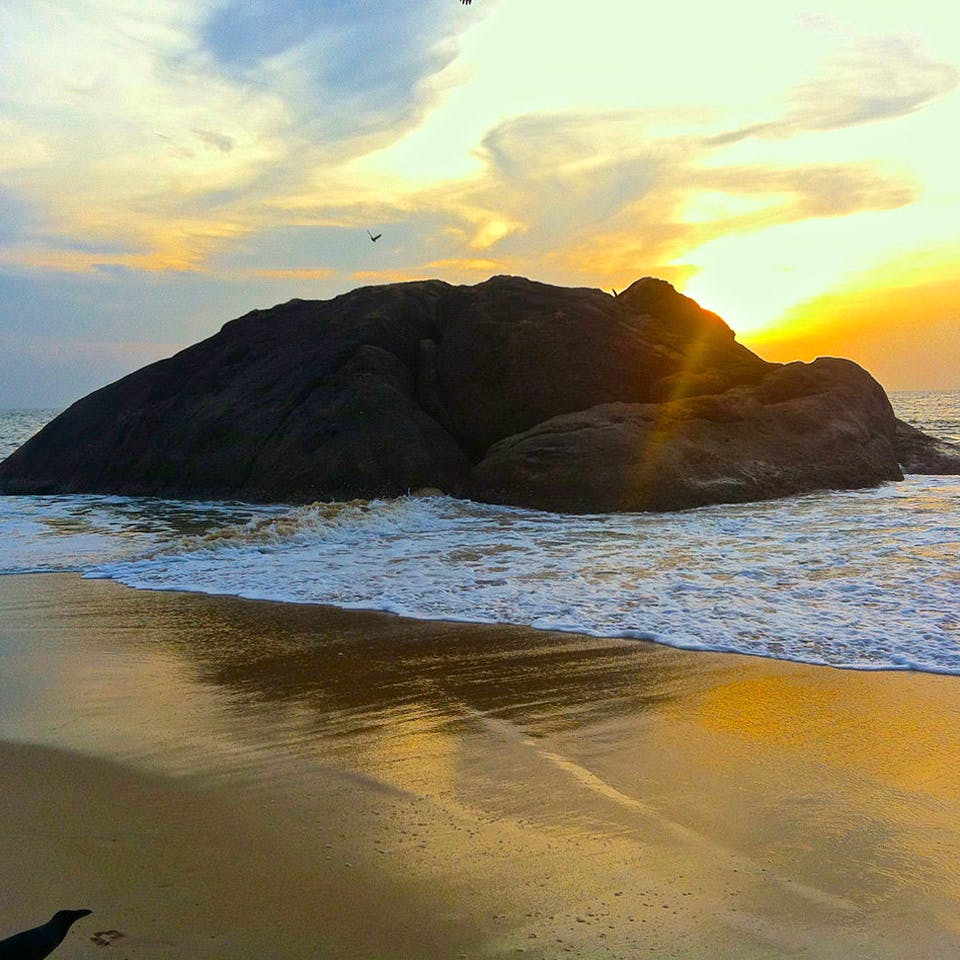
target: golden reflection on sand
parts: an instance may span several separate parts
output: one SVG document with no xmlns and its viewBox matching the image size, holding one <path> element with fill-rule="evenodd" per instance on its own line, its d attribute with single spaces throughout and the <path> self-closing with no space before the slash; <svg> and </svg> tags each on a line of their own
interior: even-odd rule
<svg viewBox="0 0 960 960">
<path fill-rule="evenodd" d="M 745 739 L 760 741 L 805 753 L 815 753 L 819 762 L 862 774 L 889 787 L 924 794 L 950 802 L 960 798 L 960 727 L 955 694 L 956 678 L 887 673 L 882 674 L 829 670 L 768 674 L 705 689 L 694 708 L 703 725 Z"/>
</svg>

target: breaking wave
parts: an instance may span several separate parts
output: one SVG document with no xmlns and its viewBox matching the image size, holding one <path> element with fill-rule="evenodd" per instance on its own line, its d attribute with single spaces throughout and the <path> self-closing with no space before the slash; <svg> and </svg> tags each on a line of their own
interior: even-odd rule
<svg viewBox="0 0 960 960">
<path fill-rule="evenodd" d="M 106 577 L 136 588 L 191 591 L 267 600 L 378 610 L 415 618 L 515 624 L 608 637 L 645 638 L 685 648 L 729 651 L 862 669 L 909 668 L 960 674 L 960 508 L 960 478 L 914 478 L 874 490 L 823 494 L 752 504 L 718 506 L 671 514 L 562 515 L 434 497 L 277 507 L 73 497 L 47 503 L 44 522 L 15 569 L 80 569 L 87 577 Z"/>
</svg>

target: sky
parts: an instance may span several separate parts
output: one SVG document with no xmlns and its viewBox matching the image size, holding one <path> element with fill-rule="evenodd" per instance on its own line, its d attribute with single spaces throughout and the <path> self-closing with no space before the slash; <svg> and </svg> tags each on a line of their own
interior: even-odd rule
<svg viewBox="0 0 960 960">
<path fill-rule="evenodd" d="M 745 344 L 771 361 L 845 355 L 864 365 L 888 390 L 960 388 L 960 6 L 939 0 L 731 0 L 645 4 L 627 0 L 402 0 L 3 0 L 0 10 L 0 406 L 64 406 L 97 387 L 212 334 L 234 316 L 295 298 L 328 298 L 363 285 L 434 277 L 465 284 L 507 273 L 562 285 L 622 289 L 641 276 L 660 276 L 725 319 Z"/>
</svg>

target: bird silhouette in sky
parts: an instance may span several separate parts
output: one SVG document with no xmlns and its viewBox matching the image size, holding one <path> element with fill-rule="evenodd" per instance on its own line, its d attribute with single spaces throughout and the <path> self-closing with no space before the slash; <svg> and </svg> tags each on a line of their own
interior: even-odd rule
<svg viewBox="0 0 960 960">
<path fill-rule="evenodd" d="M 47 923 L 19 933 L 0 941 L 0 960 L 43 960 L 62 942 L 73 923 L 82 917 L 92 913 L 87 908 L 78 910 L 59 910 Z"/>
<path fill-rule="evenodd" d="M 371 241 L 376 242 L 382 235 L 382 233 L 378 233 L 377 235 L 372 235 L 368 229 L 367 231 L 369 238 L 370 236 Z"/>
</svg>

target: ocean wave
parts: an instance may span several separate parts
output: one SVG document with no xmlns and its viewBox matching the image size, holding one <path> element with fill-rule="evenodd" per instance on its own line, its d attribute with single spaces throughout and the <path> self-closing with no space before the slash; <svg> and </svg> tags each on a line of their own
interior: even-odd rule
<svg viewBox="0 0 960 960">
<path fill-rule="evenodd" d="M 198 502 L 102 495 L 49 495 L 45 496 L 0 496 L 0 541 L 4 544 L 0 574 L 85 571 L 99 564 L 126 557 L 148 557 L 164 551 L 177 551 L 186 543 L 209 532 L 242 526 L 252 519 L 285 512 L 289 508 L 222 502 Z"/>
<path fill-rule="evenodd" d="M 874 490 L 821 494 L 763 503 L 709 507 L 680 513 L 568 516 L 478 504 L 440 497 L 312 505 L 210 531 L 141 557 L 127 557 L 88 568 L 86 576 L 108 577 L 137 588 L 183 590 L 269 600 L 377 610 L 415 618 L 514 624 L 607 637 L 643 638 L 691 649 L 729 651 L 862 669 L 919 669 L 960 674 L 960 582 L 955 559 L 960 549 L 960 478 L 915 478 Z"/>
</svg>

